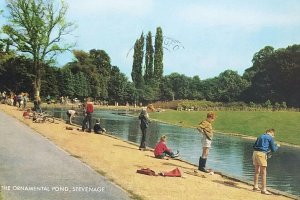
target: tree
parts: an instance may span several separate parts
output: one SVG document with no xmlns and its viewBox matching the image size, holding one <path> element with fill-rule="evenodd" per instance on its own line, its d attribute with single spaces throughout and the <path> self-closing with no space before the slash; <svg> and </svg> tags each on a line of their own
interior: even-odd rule
<svg viewBox="0 0 300 200">
<path fill-rule="evenodd" d="M 73 96 L 75 92 L 75 81 L 74 76 L 71 71 L 69 67 L 65 67 L 60 70 L 59 83 L 60 81 L 59 87 L 60 85 L 60 91 L 62 96 L 66 96 L 73 97 Z"/>
<path fill-rule="evenodd" d="M 260 51 L 263 56 L 257 57 L 260 59 L 252 59 L 256 60 L 251 68 L 247 69 L 247 73 L 248 72 L 254 71 L 252 78 L 250 79 L 251 85 L 245 92 L 244 96 L 244 100 L 249 101 L 253 101 L 261 103 L 265 102 L 269 100 L 273 102 L 279 102 L 286 101 L 289 105 L 299 107 L 300 105 L 300 93 L 298 92 L 300 89 L 300 45 L 294 45 L 286 48 L 277 49 L 275 51 L 271 49 L 266 51 L 265 52 L 266 48 Z"/>
<path fill-rule="evenodd" d="M 109 101 L 113 102 L 124 103 L 129 100 L 126 98 L 128 97 L 127 90 L 126 92 L 128 85 L 128 81 L 126 77 L 123 73 L 121 73 L 118 67 L 114 66 L 113 65 L 110 78 L 108 86 L 108 91 Z"/>
<path fill-rule="evenodd" d="M 31 88 L 33 77 L 33 72 L 31 67 L 32 63 L 32 60 L 24 57 L 25 56 L 20 56 L 16 57 L 12 57 L 6 60 L 1 64 L 3 67 L 3 73 L 0 73 L 0 90 L 12 91 L 16 93 L 25 92 L 32 93 Z"/>
<path fill-rule="evenodd" d="M 41 90 L 41 96 L 45 97 L 49 95 L 53 97 L 57 97 L 60 95 L 59 88 L 59 79 L 58 81 L 59 75 L 59 68 L 48 66 L 44 66 L 45 72 L 42 79 Z"/>
<path fill-rule="evenodd" d="M 12 58 L 15 58 L 16 57 L 15 52 L 11 51 L 8 46 L 8 44 L 4 42 L 5 40 L 0 39 L 0 76 L 5 70 L 5 63 Z"/>
<path fill-rule="evenodd" d="M 194 76 L 190 81 L 189 93 L 189 97 L 187 98 L 195 100 L 200 100 L 204 99 L 204 96 L 202 91 L 201 90 L 201 81 L 199 76 Z"/>
<path fill-rule="evenodd" d="M 99 85 L 100 95 L 97 97 L 105 98 L 105 100 L 108 96 L 108 83 L 110 78 L 111 68 L 112 68 L 111 64 L 111 60 L 109 56 L 104 50 L 99 50 L 94 49 L 90 50 L 90 55 L 89 55 L 91 63 L 96 67 L 99 77 Z"/>
<path fill-rule="evenodd" d="M 149 31 L 147 36 L 146 39 L 146 45 L 145 62 L 145 70 L 144 79 L 146 83 L 147 84 L 149 80 L 151 80 L 153 77 L 153 63 L 154 59 L 153 57 L 154 51 L 152 41 L 152 35 L 150 31 Z"/>
<path fill-rule="evenodd" d="M 163 35 L 161 27 L 156 28 L 155 43 L 154 62 L 154 76 L 156 80 L 160 82 L 163 76 Z"/>
<path fill-rule="evenodd" d="M 125 87 L 125 96 L 123 97 L 124 99 L 125 100 L 133 104 L 136 103 L 137 103 L 138 99 L 138 95 L 137 90 L 132 82 L 127 82 L 126 86 Z"/>
<path fill-rule="evenodd" d="M 265 46 L 264 48 L 254 54 L 252 61 L 253 64 L 252 67 L 249 68 L 245 70 L 244 77 L 246 79 L 249 81 L 254 77 L 256 73 L 262 70 L 263 70 L 264 63 L 268 58 L 268 57 L 274 53 L 274 48 L 271 46 Z"/>
<path fill-rule="evenodd" d="M 201 84 L 200 89 L 204 95 L 204 98 L 209 101 L 217 101 L 219 97 L 219 93 L 218 89 L 219 85 L 218 77 L 213 77 L 215 78 L 210 78 L 202 81 Z"/>
<path fill-rule="evenodd" d="M 72 73 L 75 74 L 82 72 L 84 73 L 89 85 L 88 90 L 89 88 L 89 93 L 92 97 L 97 98 L 108 99 L 108 84 L 111 74 L 112 67 L 110 62 L 110 58 L 108 54 L 104 50 L 100 50 L 92 49 L 87 53 L 83 51 L 78 50 L 74 50 L 73 53 L 76 59 L 76 60 L 67 64 L 70 66 Z"/>
<path fill-rule="evenodd" d="M 6 53 L 6 54 L 10 53 L 10 46 L 13 44 L 11 40 L 7 38 L 8 39 L 0 39 L 0 52 Z"/>
<path fill-rule="evenodd" d="M 168 101 L 175 100 L 175 98 L 172 84 L 170 80 L 169 76 L 165 76 L 161 81 L 160 88 L 160 100 L 164 101 Z"/>
<path fill-rule="evenodd" d="M 153 101 L 157 101 L 159 97 L 159 87 L 155 87 L 149 84 L 150 85 L 144 85 L 141 91 L 140 92 L 140 100 L 143 104 L 147 104 L 153 102 Z"/>
<path fill-rule="evenodd" d="M 142 67 L 144 54 L 144 39 L 143 32 L 140 37 L 135 43 L 134 48 L 133 63 L 131 77 L 132 75 L 132 80 L 136 88 L 142 88 L 144 84 L 143 73 Z"/>
<path fill-rule="evenodd" d="M 218 76 L 218 92 L 219 96 L 217 100 L 217 101 L 226 102 L 233 102 L 239 100 L 240 97 L 243 91 L 247 88 L 248 84 L 248 82 L 241 77 L 236 71 L 228 70 L 227 70 L 223 72 Z"/>
<path fill-rule="evenodd" d="M 182 99 L 187 99 L 189 95 L 190 79 L 190 78 L 182 74 L 174 73 L 169 74 L 171 75 L 165 76 L 165 78 L 166 80 L 164 80 L 164 85 L 167 86 L 170 84 L 172 87 L 171 91 L 167 88 L 169 87 L 165 87 L 165 93 L 166 91 L 169 97 L 172 91 L 174 93 L 173 95 L 175 100 Z M 165 81 L 167 80 L 170 83 L 166 83 Z"/>
<path fill-rule="evenodd" d="M 41 80 L 43 73 L 43 67 L 48 63 L 52 62 L 56 54 L 70 49 L 73 45 L 62 43 L 63 37 L 69 34 L 74 29 L 74 25 L 66 21 L 65 17 L 68 8 L 64 1 L 61 0 L 59 4 L 55 4 L 54 0 L 7 0 L 7 7 L 9 11 L 8 24 L 3 27 L 4 33 L 6 33 L 13 43 L 12 45 L 17 48 L 17 50 L 29 55 L 32 57 L 35 76 L 33 83 L 34 92 L 35 96 L 40 96 Z"/>
<path fill-rule="evenodd" d="M 90 95 L 89 93 L 90 89 L 89 90 L 88 80 L 83 72 L 80 71 L 74 75 L 74 87 L 75 91 L 74 96 L 79 97 L 80 100 L 84 100 L 84 97 L 86 97 Z"/>
</svg>

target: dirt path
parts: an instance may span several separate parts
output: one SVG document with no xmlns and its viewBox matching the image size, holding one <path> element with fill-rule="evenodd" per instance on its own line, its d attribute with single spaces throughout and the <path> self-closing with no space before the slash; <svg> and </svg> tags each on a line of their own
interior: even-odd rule
<svg viewBox="0 0 300 200">
<path fill-rule="evenodd" d="M 252 186 L 239 182 L 234 182 L 219 175 L 204 175 L 200 172 L 200 176 L 195 176 L 190 174 L 196 168 L 192 165 L 176 160 L 161 160 L 153 158 L 153 153 L 149 151 L 143 152 L 138 150 L 137 147 L 128 143 L 108 136 L 83 133 L 76 130 L 66 130 L 66 126 L 63 122 L 40 124 L 36 124 L 22 118 L 22 113 L 15 108 L 4 105 L 0 105 L 0 109 L 15 117 L 37 131 L 63 149 L 90 166 L 96 171 L 100 173 L 134 195 L 136 199 L 176 199 L 180 200 L 185 199 L 227 200 L 231 199 L 234 200 L 241 199 L 245 200 L 268 199 L 277 200 L 290 199 L 286 197 L 275 195 L 268 196 L 252 191 Z M 173 170 L 174 168 L 178 167 L 184 176 L 183 178 L 173 178 L 157 176 L 149 176 L 137 174 L 136 170 L 143 167 L 150 168 L 156 172 Z"/>
</svg>

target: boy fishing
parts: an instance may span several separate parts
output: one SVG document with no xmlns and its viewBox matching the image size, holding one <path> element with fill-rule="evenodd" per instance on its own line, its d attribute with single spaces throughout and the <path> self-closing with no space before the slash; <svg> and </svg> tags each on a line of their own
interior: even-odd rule
<svg viewBox="0 0 300 200">
<path fill-rule="evenodd" d="M 198 130 L 202 135 L 202 141 L 201 139 L 202 147 L 202 154 L 200 158 L 199 159 L 199 165 L 198 170 L 199 170 L 206 173 L 210 173 L 212 171 L 205 168 L 206 166 L 207 159 L 209 152 L 210 147 L 211 149 L 212 138 L 213 140 L 213 134 L 212 123 L 215 119 L 216 118 L 216 114 L 213 112 L 209 112 L 208 114 L 207 112 L 207 117 L 205 121 L 200 122 L 197 128 Z"/>
<path fill-rule="evenodd" d="M 253 164 L 255 167 L 254 184 L 253 191 L 261 191 L 261 192 L 262 194 L 271 195 L 271 193 L 267 191 L 266 186 L 266 176 L 267 170 L 266 172 L 267 164 L 267 154 L 270 152 L 275 152 L 278 148 L 281 145 L 275 143 L 274 139 L 275 135 L 275 130 L 273 129 L 267 129 L 265 133 L 258 137 L 256 141 L 253 146 L 253 154 L 252 158 L 253 160 Z M 258 182 L 259 174 L 261 174 L 262 184 L 261 190 L 260 190 L 258 186 Z"/>
</svg>

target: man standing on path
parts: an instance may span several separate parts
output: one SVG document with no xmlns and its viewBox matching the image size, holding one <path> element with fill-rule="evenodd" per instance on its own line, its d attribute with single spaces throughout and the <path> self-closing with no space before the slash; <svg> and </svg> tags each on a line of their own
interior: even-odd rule
<svg viewBox="0 0 300 200">
<path fill-rule="evenodd" d="M 91 102 L 89 97 L 87 97 L 86 102 L 85 109 L 86 113 L 85 111 L 85 115 L 82 125 L 82 129 L 83 133 L 85 131 L 87 122 L 88 122 L 89 127 L 88 128 L 88 132 L 91 133 L 92 125 L 92 114 L 94 111 L 93 103 Z"/>
</svg>

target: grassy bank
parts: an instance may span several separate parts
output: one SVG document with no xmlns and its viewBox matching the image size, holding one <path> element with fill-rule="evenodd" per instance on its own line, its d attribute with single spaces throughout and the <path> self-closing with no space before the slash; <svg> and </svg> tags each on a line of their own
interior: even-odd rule
<svg viewBox="0 0 300 200">
<path fill-rule="evenodd" d="M 283 112 L 252 111 L 217 111 L 217 118 L 214 124 L 214 129 L 215 129 L 221 132 L 230 133 L 235 133 L 244 135 L 257 137 L 259 134 L 263 133 L 266 129 L 271 128 L 275 128 L 277 133 L 276 140 L 279 141 L 297 145 L 300 145 L 300 139 L 299 135 L 300 129 L 300 112 Z M 150 116 L 151 118 L 169 123 L 175 124 L 187 127 L 195 127 L 201 120 L 205 119 L 207 111 L 199 111 L 195 112 L 167 110 L 166 112 L 155 113 L 151 113 Z"/>
</svg>

